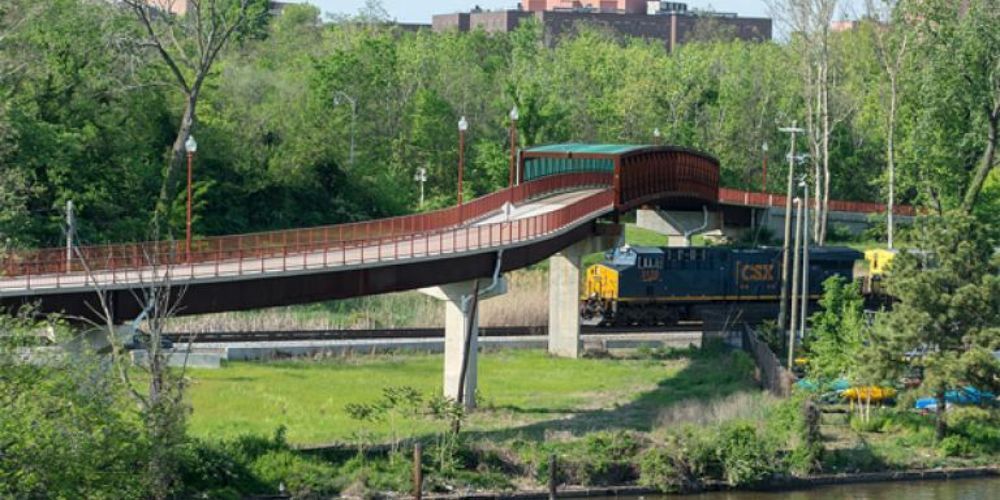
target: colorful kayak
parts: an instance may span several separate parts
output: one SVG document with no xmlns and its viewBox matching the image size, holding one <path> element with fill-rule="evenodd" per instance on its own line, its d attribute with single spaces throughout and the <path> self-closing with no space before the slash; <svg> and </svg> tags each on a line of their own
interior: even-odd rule
<svg viewBox="0 0 1000 500">
<path fill-rule="evenodd" d="M 876 402 L 880 402 L 890 400 L 895 397 L 896 393 L 895 389 L 887 387 L 865 386 L 867 387 L 852 387 L 845 390 L 841 391 L 841 397 L 852 401 L 865 402 L 869 401 Z"/>
</svg>

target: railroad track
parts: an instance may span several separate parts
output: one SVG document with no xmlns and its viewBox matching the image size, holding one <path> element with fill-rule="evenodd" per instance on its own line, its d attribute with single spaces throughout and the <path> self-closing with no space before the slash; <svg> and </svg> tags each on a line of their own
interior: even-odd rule
<svg viewBox="0 0 1000 500">
<path fill-rule="evenodd" d="M 333 340 L 411 339 L 425 339 L 444 338 L 444 328 L 410 328 L 404 329 L 336 330 L 269 331 L 251 332 L 219 332 L 187 333 L 181 332 L 165 333 L 164 336 L 175 343 L 216 343 Z M 582 326 L 582 333 L 590 335 L 609 335 L 695 332 L 701 330 L 702 322 L 691 322 L 673 326 L 610 328 L 591 326 Z M 480 328 L 479 337 L 506 337 L 543 336 L 547 335 L 547 326 L 535 327 L 508 327 Z"/>
</svg>

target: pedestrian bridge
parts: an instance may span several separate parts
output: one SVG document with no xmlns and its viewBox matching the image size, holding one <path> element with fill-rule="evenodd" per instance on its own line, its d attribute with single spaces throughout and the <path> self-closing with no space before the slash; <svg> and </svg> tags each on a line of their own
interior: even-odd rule
<svg viewBox="0 0 1000 500">
<path fill-rule="evenodd" d="M 719 210 L 725 206 L 762 207 L 783 205 L 784 197 L 719 189 L 719 161 L 704 153 L 675 147 L 564 144 L 527 149 L 519 153 L 516 185 L 461 205 L 428 213 L 340 225 L 196 239 L 189 254 L 183 242 L 170 241 L 79 247 L 70 259 L 63 248 L 13 252 L 0 260 L 0 308 L 13 309 L 29 302 L 41 311 L 97 320 L 102 294 L 110 306 L 110 320 L 119 325 L 140 315 L 144 295 L 153 287 L 169 289 L 177 316 L 281 306 L 423 288 L 424 292 L 445 302 L 444 394 L 471 407 L 476 389 L 478 321 L 476 301 L 504 291 L 499 274 L 549 259 L 549 350 L 553 355 L 575 357 L 580 353 L 579 292 L 580 268 L 583 254 L 611 247 L 621 232 L 617 217 L 647 204 L 669 210 Z M 882 207 L 844 203 L 838 208 L 877 212 Z"/>
<path fill-rule="evenodd" d="M 562 144 L 521 150 L 516 185 L 457 206 L 428 213 L 331 226 L 196 239 L 189 255 L 182 240 L 79 247 L 69 259 L 64 248 L 13 252 L 0 260 L 0 307 L 11 308 L 30 302 L 38 304 L 41 312 L 61 312 L 71 316 L 92 317 L 98 308 L 97 291 L 108 295 L 116 322 L 134 318 L 141 311 L 137 293 L 155 284 L 169 284 L 178 296 L 178 316 L 299 304 L 405 290 L 488 277 L 499 267 L 501 273 L 534 264 L 580 241 L 597 236 L 614 239 L 620 229 L 613 222 L 621 215 L 646 204 L 681 210 L 723 204 L 745 206 L 781 206 L 785 197 L 719 189 L 719 161 L 704 153 L 679 147 Z M 856 211 L 878 211 L 882 205 L 856 203 Z M 839 202 L 847 210 L 851 203 Z"/>
</svg>

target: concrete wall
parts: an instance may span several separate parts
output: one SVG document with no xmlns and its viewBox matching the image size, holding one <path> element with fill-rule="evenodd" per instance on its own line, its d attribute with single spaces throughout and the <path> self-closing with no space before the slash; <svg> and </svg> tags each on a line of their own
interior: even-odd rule
<svg viewBox="0 0 1000 500">
<path fill-rule="evenodd" d="M 453 30 L 457 30 L 461 32 L 469 31 L 470 25 L 470 13 L 455 13 L 451 14 L 434 15 L 432 19 L 432 27 L 435 32 L 443 32 Z"/>
</svg>

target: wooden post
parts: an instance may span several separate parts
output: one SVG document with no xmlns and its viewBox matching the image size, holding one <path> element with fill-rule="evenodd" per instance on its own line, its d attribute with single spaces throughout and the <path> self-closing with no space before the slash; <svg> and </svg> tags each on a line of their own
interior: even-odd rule
<svg viewBox="0 0 1000 500">
<path fill-rule="evenodd" d="M 550 500 L 555 500 L 557 496 L 557 460 L 555 454 L 551 454 L 549 458 L 549 497 Z"/>
<path fill-rule="evenodd" d="M 423 481 L 422 470 L 422 446 L 420 442 L 414 444 L 413 467 L 413 495 L 414 499 L 421 500 L 422 496 L 422 485 Z"/>
</svg>

